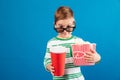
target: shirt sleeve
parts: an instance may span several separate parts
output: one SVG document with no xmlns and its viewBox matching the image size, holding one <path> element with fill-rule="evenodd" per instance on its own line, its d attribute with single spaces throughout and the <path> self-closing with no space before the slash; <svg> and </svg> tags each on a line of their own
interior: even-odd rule
<svg viewBox="0 0 120 80">
<path fill-rule="evenodd" d="M 93 43 L 91 43 L 92 42 L 86 41 L 81 38 L 76 38 L 75 41 L 76 44 L 93 44 Z M 95 43 L 94 44 L 95 44 Z"/>
<path fill-rule="evenodd" d="M 50 51 L 50 46 L 48 42 L 45 55 L 44 60 L 44 66 L 47 71 L 46 67 L 50 62 L 51 64 L 51 60 Z"/>
<path fill-rule="evenodd" d="M 85 42 L 82 38 L 78 38 L 78 36 L 75 40 L 75 44 L 84 44 Z"/>
</svg>

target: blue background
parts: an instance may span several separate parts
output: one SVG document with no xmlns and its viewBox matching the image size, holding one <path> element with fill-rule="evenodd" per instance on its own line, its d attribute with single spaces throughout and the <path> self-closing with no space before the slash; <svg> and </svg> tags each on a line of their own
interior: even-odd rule
<svg viewBox="0 0 120 80">
<path fill-rule="evenodd" d="M 53 37 L 57 35 L 53 28 L 54 17 L 54 13 L 58 7 L 63 5 L 71 7 L 74 12 L 74 14 L 76 21 L 77 28 L 76 29 L 73 33 L 75 35 L 81 37 L 85 40 L 89 40 L 88 41 L 97 43 L 97 50 L 100 54 L 102 58 L 101 62 L 98 64 L 94 66 L 84 67 L 82 67 L 82 71 L 87 80 L 120 80 L 120 34 L 120 0 L 68 0 L 70 1 L 64 0 L 31 0 L 0 0 L 0 80 L 52 80 L 52 76 L 46 71 L 45 70 L 43 66 L 43 59 L 45 54 L 45 50 L 47 43 L 48 40 Z"/>
</svg>

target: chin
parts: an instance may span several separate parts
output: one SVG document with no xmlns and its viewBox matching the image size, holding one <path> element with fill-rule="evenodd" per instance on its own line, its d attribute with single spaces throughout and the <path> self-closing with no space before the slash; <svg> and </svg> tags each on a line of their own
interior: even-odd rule
<svg viewBox="0 0 120 80">
<path fill-rule="evenodd" d="M 58 34 L 60 35 L 64 38 L 67 38 L 71 36 L 71 33 L 61 33 L 63 34 Z"/>
<path fill-rule="evenodd" d="M 71 35 L 66 34 L 68 35 L 63 35 L 64 38 L 67 38 L 71 36 Z"/>
</svg>

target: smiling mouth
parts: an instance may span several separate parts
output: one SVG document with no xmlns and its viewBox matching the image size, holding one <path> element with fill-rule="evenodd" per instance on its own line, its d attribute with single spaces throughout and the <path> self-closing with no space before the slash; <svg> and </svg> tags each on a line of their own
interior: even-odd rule
<svg viewBox="0 0 120 80">
<path fill-rule="evenodd" d="M 65 35 L 70 34 L 68 32 L 64 32 L 61 34 Z"/>
</svg>

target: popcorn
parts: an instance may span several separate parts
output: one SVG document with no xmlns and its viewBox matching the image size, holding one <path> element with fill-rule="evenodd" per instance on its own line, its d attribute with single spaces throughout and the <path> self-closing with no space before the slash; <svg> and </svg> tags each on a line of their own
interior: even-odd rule
<svg viewBox="0 0 120 80">
<path fill-rule="evenodd" d="M 95 43 L 91 44 L 89 43 L 85 43 L 83 44 L 73 44 L 72 47 L 73 61 L 74 65 L 77 66 L 89 65 L 93 65 L 96 63 L 89 63 L 85 61 L 84 57 L 88 51 L 89 53 L 91 49 L 94 50 L 96 49 L 96 44 Z"/>
</svg>

